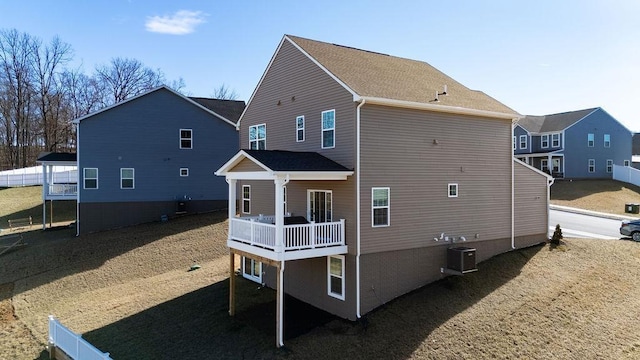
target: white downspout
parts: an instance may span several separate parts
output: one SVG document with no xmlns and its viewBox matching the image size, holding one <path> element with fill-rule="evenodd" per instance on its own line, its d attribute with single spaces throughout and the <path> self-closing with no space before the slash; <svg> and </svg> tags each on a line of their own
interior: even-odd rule
<svg viewBox="0 0 640 360">
<path fill-rule="evenodd" d="M 284 345 L 284 285 L 284 280 L 285 260 L 281 261 L 279 280 L 279 284 L 277 285 L 280 291 L 278 291 L 279 302 L 279 320 L 278 318 L 279 326 L 279 333 L 277 334 L 278 340 L 278 347 L 283 347 Z"/>
<path fill-rule="evenodd" d="M 360 156 L 361 150 L 360 137 L 361 107 L 365 104 L 366 100 L 362 97 L 361 102 L 357 107 L 356 132 L 356 248 L 356 315 L 358 319 L 361 317 L 361 302 L 360 279 L 360 275 L 361 233 L 361 202 L 360 175 Z"/>
</svg>

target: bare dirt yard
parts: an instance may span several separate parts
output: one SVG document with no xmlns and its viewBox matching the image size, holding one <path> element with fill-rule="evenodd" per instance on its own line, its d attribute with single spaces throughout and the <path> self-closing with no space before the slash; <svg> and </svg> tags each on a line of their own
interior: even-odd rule
<svg viewBox="0 0 640 360">
<path fill-rule="evenodd" d="M 640 244 L 627 240 L 564 239 L 563 245 L 555 247 L 545 244 L 500 255 L 477 265 L 480 271 L 460 277 L 448 277 L 383 305 L 359 322 L 351 322 L 317 313 L 292 299 L 285 300 L 285 349 L 275 349 L 275 293 L 238 277 L 236 317 L 228 317 L 229 254 L 225 244 L 227 227 L 226 213 L 213 213 L 181 217 L 165 223 L 154 223 L 79 237 L 74 237 L 74 229 L 64 227 L 45 231 L 35 229 L 23 232 L 27 246 L 0 256 L 0 359 L 46 359 L 47 316 L 53 314 L 65 325 L 116 359 L 311 359 L 315 358 L 404 359 L 636 359 L 640 358 Z M 200 264 L 200 269 L 189 271 L 192 264 Z"/>
</svg>

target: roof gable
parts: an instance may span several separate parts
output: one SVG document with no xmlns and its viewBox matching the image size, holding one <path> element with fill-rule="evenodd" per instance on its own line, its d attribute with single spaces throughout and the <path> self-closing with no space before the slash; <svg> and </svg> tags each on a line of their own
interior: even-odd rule
<svg viewBox="0 0 640 360">
<path fill-rule="evenodd" d="M 162 90 L 167 91 L 174 95 L 179 97 L 197 107 L 203 110 L 221 120 L 235 127 L 237 123 L 237 119 L 231 120 L 216 112 L 215 109 L 222 110 L 222 111 L 233 115 L 237 110 L 238 104 L 234 104 L 229 106 L 224 106 L 214 101 L 224 101 L 224 100 L 201 98 L 189 98 L 179 93 L 164 85 L 163 85 L 156 88 L 107 107 L 73 120 L 73 123 L 77 124 L 96 115 L 110 110 L 119 106 L 136 100 L 140 98 Z M 245 102 L 241 102 L 243 107 Z M 206 101 L 208 100 L 215 100 L 213 101 Z"/>
<path fill-rule="evenodd" d="M 518 124 L 526 130 L 533 133 L 538 133 L 557 132 L 562 131 L 573 125 L 600 108 L 592 108 L 580 110 L 560 113 L 541 116 L 536 116 L 528 115 L 518 121 Z"/>
<path fill-rule="evenodd" d="M 360 97 L 377 98 L 434 105 L 434 106 L 462 108 L 517 115 L 515 111 L 480 91 L 471 90 L 425 62 L 402 58 L 374 52 L 287 35 L 285 39 L 291 42 L 342 84 L 350 91 Z"/>
</svg>

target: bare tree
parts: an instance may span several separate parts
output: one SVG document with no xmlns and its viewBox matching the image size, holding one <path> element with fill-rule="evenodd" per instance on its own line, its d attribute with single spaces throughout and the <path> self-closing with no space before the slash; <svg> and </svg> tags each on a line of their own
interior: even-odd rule
<svg viewBox="0 0 640 360">
<path fill-rule="evenodd" d="M 161 85 L 164 81 L 164 74 L 159 70 L 153 70 L 145 66 L 139 61 L 135 59 L 117 57 L 113 59 L 109 65 L 100 66 L 96 68 L 96 77 L 104 86 L 104 90 L 106 94 L 103 105 L 108 106 L 134 96 L 138 95 Z"/>
<path fill-rule="evenodd" d="M 233 89 L 229 89 L 223 82 L 223 84 L 218 87 L 219 88 L 214 89 L 214 92 L 212 96 L 213 98 L 227 100 L 235 100 L 238 98 L 238 94 Z"/>
</svg>

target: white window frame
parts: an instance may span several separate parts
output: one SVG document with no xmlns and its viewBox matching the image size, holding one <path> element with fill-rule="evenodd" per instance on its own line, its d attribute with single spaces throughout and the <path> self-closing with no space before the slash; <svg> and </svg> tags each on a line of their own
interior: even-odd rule
<svg viewBox="0 0 640 360">
<path fill-rule="evenodd" d="M 372 187 L 371 194 L 371 221 L 372 227 L 386 227 L 390 226 L 390 187 Z M 386 209 L 387 213 L 386 214 L 386 223 L 382 224 L 375 224 L 375 210 Z M 386 191 L 386 205 L 375 205 L 375 198 L 374 194 L 377 190 L 380 191 Z"/>
<path fill-rule="evenodd" d="M 135 169 L 133 168 L 120 168 L 120 189 L 126 190 L 130 190 L 135 189 Z M 131 174 L 131 178 L 125 178 L 123 174 L 124 169 L 125 170 L 131 170 L 132 176 Z M 123 181 L 126 180 L 131 180 L 132 182 L 131 187 L 124 187 L 123 185 Z"/>
<path fill-rule="evenodd" d="M 545 172 L 549 171 L 548 170 L 548 159 L 542 159 L 541 162 L 541 170 Z"/>
<path fill-rule="evenodd" d="M 548 148 L 549 146 L 549 135 L 547 134 L 543 135 L 541 135 L 541 148 Z"/>
<path fill-rule="evenodd" d="M 631 164 L 630 160 L 624 160 L 624 166 L 627 167 L 631 165 Z"/>
<path fill-rule="evenodd" d="M 552 160 L 552 171 L 559 172 L 560 172 L 560 160 L 559 158 L 555 158 L 553 159 Z"/>
<path fill-rule="evenodd" d="M 605 148 L 610 148 L 611 146 L 611 139 L 610 134 L 604 134 L 603 139 L 603 143 Z"/>
<path fill-rule="evenodd" d="M 588 159 L 588 172 L 591 173 L 595 173 L 596 169 L 595 164 L 595 159 Z"/>
<path fill-rule="evenodd" d="M 513 136 L 513 148 L 514 152 L 517 148 L 516 146 L 517 142 L 517 137 L 515 136 Z"/>
<path fill-rule="evenodd" d="M 179 173 L 180 177 L 188 177 L 189 175 L 189 168 L 180 168 Z"/>
<path fill-rule="evenodd" d="M 296 142 L 304 142 L 305 140 L 305 119 L 304 115 L 302 115 L 296 117 Z"/>
<path fill-rule="evenodd" d="M 595 135 L 592 133 L 588 133 L 588 137 L 587 144 L 588 147 L 594 147 L 595 145 Z"/>
<path fill-rule="evenodd" d="M 556 147 L 560 147 L 560 134 L 558 133 L 553 133 L 555 134 L 551 134 L 551 147 L 556 148 Z"/>
<path fill-rule="evenodd" d="M 257 261 L 253 259 L 242 256 L 242 276 L 247 279 L 258 283 L 262 284 L 262 280 L 263 266 L 262 262 Z M 258 273 L 256 276 L 255 272 L 257 264 L 257 269 Z M 249 263 L 249 269 L 247 269 L 247 260 Z"/>
<path fill-rule="evenodd" d="M 520 135 L 519 138 L 519 148 L 522 149 L 527 149 L 528 147 L 528 136 L 526 135 Z"/>
<path fill-rule="evenodd" d="M 249 127 L 249 148 L 253 150 L 266 150 L 266 123 L 261 124 L 253 125 Z M 255 139 L 252 139 L 252 131 L 255 131 Z M 264 132 L 261 134 L 260 132 L 260 128 L 264 128 Z M 260 149 L 260 143 L 263 143 L 263 147 Z M 263 135 L 261 139 L 260 135 Z M 254 146 L 255 143 L 255 148 Z"/>
<path fill-rule="evenodd" d="M 327 257 L 327 292 L 329 296 L 336 298 L 340 300 L 345 300 L 345 255 L 334 255 Z M 331 269 L 331 260 L 332 258 L 340 261 L 341 265 L 341 274 L 337 275 L 332 274 Z M 332 278 L 339 278 L 341 281 L 341 293 L 336 293 L 332 292 L 332 286 L 331 282 Z"/>
<path fill-rule="evenodd" d="M 335 109 L 330 110 L 322 111 L 321 118 L 321 149 L 328 149 L 335 148 L 336 138 L 336 120 Z M 325 128 L 324 120 L 325 114 L 330 114 L 328 113 L 333 113 L 333 126 L 331 127 Z M 332 133 L 332 142 L 331 146 L 325 146 L 325 134 Z"/>
<path fill-rule="evenodd" d="M 614 163 L 612 159 L 607 159 L 606 162 L 606 172 L 608 173 L 612 173 L 613 169 L 613 165 Z"/>
<path fill-rule="evenodd" d="M 98 168 L 83 168 L 83 189 L 87 190 L 91 190 L 98 189 L 98 183 L 99 185 L 98 176 Z M 93 177 L 87 177 L 87 173 L 86 175 L 87 170 L 95 170 L 95 178 Z M 87 183 L 85 182 L 88 180 L 95 180 L 95 187 L 87 187 Z"/>
<path fill-rule="evenodd" d="M 243 185 L 242 188 L 242 196 L 241 194 L 242 200 L 242 213 L 245 214 L 250 214 L 251 212 L 251 185 Z M 245 189 L 248 189 L 248 197 L 245 197 Z M 245 211 L 245 202 L 247 205 L 247 211 Z"/>
<path fill-rule="evenodd" d="M 312 220 L 318 222 L 314 218 L 312 213 L 313 209 L 313 201 L 315 201 L 313 195 L 320 192 L 325 193 L 325 212 L 324 216 L 327 222 L 332 222 L 333 214 L 333 194 L 332 190 L 307 189 L 307 218 L 310 222 Z M 330 204 L 327 207 L 327 201 Z"/>
<path fill-rule="evenodd" d="M 193 130 L 191 129 L 181 129 L 179 130 L 180 144 L 179 142 L 180 149 L 192 149 L 193 147 Z M 186 137 L 183 137 L 183 131 L 188 132 L 190 136 Z M 189 146 L 183 146 L 183 141 L 189 141 Z"/>
<path fill-rule="evenodd" d="M 457 183 L 449 183 L 447 187 L 447 194 L 449 198 L 457 198 L 459 193 L 459 184 Z M 453 189 L 453 194 L 452 192 Z"/>
</svg>

